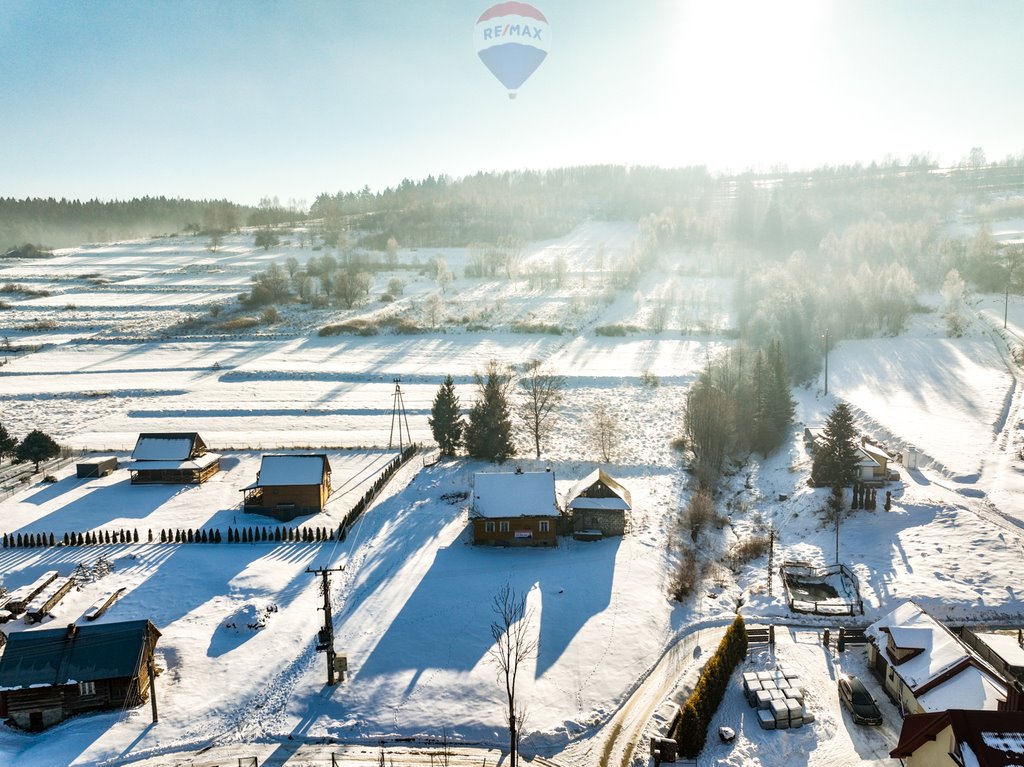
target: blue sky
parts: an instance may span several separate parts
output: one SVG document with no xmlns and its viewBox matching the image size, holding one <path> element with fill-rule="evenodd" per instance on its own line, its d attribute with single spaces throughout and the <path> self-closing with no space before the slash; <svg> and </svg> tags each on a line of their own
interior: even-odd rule
<svg viewBox="0 0 1024 767">
<path fill-rule="evenodd" d="M 406 177 L 597 163 L 706 165 L 713 170 L 766 169 L 778 164 L 799 168 L 929 152 L 943 163 L 956 163 L 976 144 L 993 160 L 1024 152 L 1024 1 L 993 0 L 984 3 L 882 0 L 806 0 L 770 3 L 763 0 L 634 0 L 533 0 L 550 22 L 550 54 L 513 100 L 475 55 L 472 28 L 489 3 L 466 0 L 337 0 L 333 2 L 157 2 L 0 0 L 0 195 L 119 198 L 147 195 L 223 197 L 252 204 L 265 195 L 311 202 L 319 192 L 393 186 Z"/>
</svg>

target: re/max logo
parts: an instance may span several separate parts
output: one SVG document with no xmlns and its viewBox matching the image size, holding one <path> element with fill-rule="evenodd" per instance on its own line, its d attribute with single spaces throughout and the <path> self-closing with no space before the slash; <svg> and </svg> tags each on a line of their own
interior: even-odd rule
<svg viewBox="0 0 1024 767">
<path fill-rule="evenodd" d="M 533 27 L 523 24 L 507 24 L 505 25 L 496 25 L 492 27 L 488 27 L 483 30 L 483 40 L 497 39 L 508 36 L 528 37 L 532 39 L 541 40 L 542 29 L 538 27 Z"/>
</svg>

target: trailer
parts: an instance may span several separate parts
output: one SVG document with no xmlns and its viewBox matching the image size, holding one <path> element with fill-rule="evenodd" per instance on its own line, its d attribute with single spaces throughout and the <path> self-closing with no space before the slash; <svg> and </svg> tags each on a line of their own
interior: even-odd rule
<svg viewBox="0 0 1024 767">
<path fill-rule="evenodd" d="M 34 623 L 39 622 L 59 603 L 75 584 L 75 576 L 71 576 L 62 582 L 54 582 L 36 596 L 26 609 L 24 619 L 26 623 Z"/>
<path fill-rule="evenodd" d="M 123 587 L 113 591 L 109 592 L 99 599 L 91 606 L 88 608 L 84 614 L 85 619 L 89 621 L 95 620 L 103 615 L 120 597 L 127 589 Z"/>
</svg>

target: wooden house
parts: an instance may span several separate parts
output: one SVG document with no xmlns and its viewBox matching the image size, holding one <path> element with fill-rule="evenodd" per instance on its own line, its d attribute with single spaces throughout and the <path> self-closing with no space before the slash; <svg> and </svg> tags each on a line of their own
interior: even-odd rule
<svg viewBox="0 0 1024 767">
<path fill-rule="evenodd" d="M 322 512 L 331 492 L 331 468 L 326 454 L 308 454 L 304 455 L 266 455 L 262 457 L 261 466 L 254 483 L 244 488 L 243 510 L 247 513 L 257 513 L 267 515 L 283 521 L 288 521 L 296 517 Z"/>
<path fill-rule="evenodd" d="M 118 468 L 118 461 L 117 456 L 98 456 L 85 459 L 76 464 L 77 478 L 94 478 L 108 476 Z"/>
<path fill-rule="evenodd" d="M 890 753 L 891 758 L 900 759 L 906 767 L 1006 767 L 1024 765 L 1024 712 L 1012 711 L 986 711 L 953 709 L 933 713 L 909 714 L 903 721 L 898 744 Z"/>
<path fill-rule="evenodd" d="M 533 472 L 517 471 L 513 473 L 478 473 L 474 475 L 473 502 L 470 514 L 474 543 L 496 546 L 557 546 L 557 532 L 562 517 L 556 498 L 554 475 L 551 471 Z"/>
<path fill-rule="evenodd" d="M 1009 691 L 1007 682 L 954 634 L 909 600 L 867 628 L 869 667 L 902 711 L 908 713 L 932 713 L 952 708 L 965 708 L 979 710 L 999 710 L 1006 707 Z"/>
<path fill-rule="evenodd" d="M 595 537 L 598 533 L 602 536 L 620 536 L 625 533 L 627 513 L 631 510 L 631 496 L 629 490 L 625 488 L 602 469 L 598 468 L 578 482 L 569 492 L 566 497 L 566 510 L 571 515 L 574 534 Z"/>
<path fill-rule="evenodd" d="M 99 710 L 118 710 L 139 705 L 148 698 L 152 653 L 160 633 L 148 619 L 81 626 L 70 624 L 66 628 L 17 632 L 10 635 L 4 652 L 0 659 L 0 716 L 8 718 L 21 728 L 36 731 L 52 726 L 78 713 Z"/>
<path fill-rule="evenodd" d="M 207 480 L 220 470 L 220 455 L 207 452 L 206 444 L 196 432 L 182 433 L 146 433 L 140 434 L 131 457 L 132 461 L 128 466 L 133 484 L 157 483 L 184 484 L 199 484 Z"/>
</svg>

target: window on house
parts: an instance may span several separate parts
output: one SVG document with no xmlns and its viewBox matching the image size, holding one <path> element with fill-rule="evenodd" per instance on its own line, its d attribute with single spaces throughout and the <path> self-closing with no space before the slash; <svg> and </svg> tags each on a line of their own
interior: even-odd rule
<svg viewBox="0 0 1024 767">
<path fill-rule="evenodd" d="M 493 533 L 495 529 L 494 521 L 485 521 L 485 532 L 489 533 Z"/>
<path fill-rule="evenodd" d="M 545 533 L 549 531 L 549 526 L 550 524 L 548 520 L 540 520 L 539 523 L 539 532 Z"/>
<path fill-rule="evenodd" d="M 502 521 L 499 523 L 500 527 L 500 532 L 508 532 L 509 530 L 509 522 L 507 521 Z"/>
<path fill-rule="evenodd" d="M 86 681 L 84 682 L 79 682 L 79 692 L 81 696 L 91 696 L 96 694 L 95 686 L 95 682 L 91 681 Z"/>
</svg>

